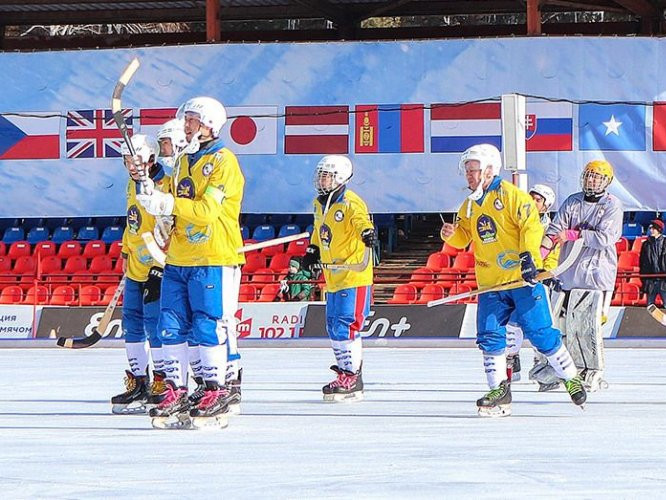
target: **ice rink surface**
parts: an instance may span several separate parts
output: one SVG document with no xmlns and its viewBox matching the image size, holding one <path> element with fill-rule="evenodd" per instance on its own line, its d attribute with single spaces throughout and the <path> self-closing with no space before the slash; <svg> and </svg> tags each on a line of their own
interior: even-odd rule
<svg viewBox="0 0 666 500">
<path fill-rule="evenodd" d="M 400 498 L 660 498 L 666 497 L 666 350 L 607 349 L 609 390 L 590 395 L 584 412 L 573 405 L 564 391 L 537 394 L 536 386 L 526 381 L 513 383 L 513 416 L 502 419 L 482 419 L 477 416 L 474 401 L 486 391 L 480 352 L 474 349 L 365 349 L 366 400 L 360 403 L 334 404 L 321 402 L 320 387 L 332 379 L 330 349 L 258 348 L 243 350 L 244 375 L 242 415 L 231 418 L 229 428 L 217 432 L 152 430 L 148 416 L 111 416 L 109 398 L 123 389 L 124 350 L 95 348 L 78 351 L 47 349 L 0 349 L 0 494 L 2 498 Z M 531 365 L 531 352 L 522 349 L 523 378 Z"/>
</svg>

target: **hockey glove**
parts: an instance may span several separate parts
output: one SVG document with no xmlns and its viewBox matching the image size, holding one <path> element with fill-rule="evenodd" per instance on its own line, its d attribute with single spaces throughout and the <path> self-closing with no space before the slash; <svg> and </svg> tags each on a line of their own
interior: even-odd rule
<svg viewBox="0 0 666 500">
<path fill-rule="evenodd" d="M 143 287 L 143 303 L 148 304 L 153 302 L 159 300 L 160 296 L 161 284 L 163 273 L 163 269 L 158 267 L 153 267 L 149 269 L 148 278 Z"/>
<path fill-rule="evenodd" d="M 544 279 L 542 283 L 551 290 L 555 292 L 562 292 L 563 288 L 562 287 L 562 282 L 557 277 L 553 277 L 545 280 Z"/>
<path fill-rule="evenodd" d="M 522 279 L 528 283 L 533 286 L 537 284 L 536 277 L 538 273 L 531 254 L 528 252 L 523 252 L 519 254 L 520 259 L 521 273 Z"/>
<path fill-rule="evenodd" d="M 167 216 L 172 214 L 175 201 L 173 195 L 155 190 L 150 194 L 140 194 L 136 196 L 137 201 L 144 207 L 149 214 L 159 216 Z"/>
<path fill-rule="evenodd" d="M 174 216 L 157 216 L 158 222 L 156 225 L 153 232 L 155 240 L 161 249 L 165 250 L 167 248 L 171 233 L 173 229 L 174 221 Z"/>
<path fill-rule="evenodd" d="M 367 228 L 361 232 L 361 238 L 366 247 L 372 248 L 374 244 L 375 240 L 375 233 L 373 228 Z"/>
<path fill-rule="evenodd" d="M 315 245 L 309 245 L 306 250 L 306 252 L 302 259 L 302 264 L 304 269 L 309 270 L 313 270 L 315 265 L 318 264 L 321 258 L 320 253 L 319 247 Z"/>
</svg>

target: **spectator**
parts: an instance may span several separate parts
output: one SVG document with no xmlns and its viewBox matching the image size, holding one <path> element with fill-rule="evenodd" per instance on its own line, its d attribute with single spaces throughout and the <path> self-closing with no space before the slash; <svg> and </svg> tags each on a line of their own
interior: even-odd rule
<svg viewBox="0 0 666 500">
<path fill-rule="evenodd" d="M 278 301 L 282 300 L 287 301 L 306 301 L 309 299 L 313 285 L 312 283 L 303 283 L 303 281 L 313 280 L 311 272 L 303 268 L 301 259 L 298 257 L 291 257 L 289 264 L 289 271 L 285 278 L 280 282 L 281 288 L 275 300 Z"/>
<path fill-rule="evenodd" d="M 664 223 L 661 219 L 652 220 L 648 228 L 648 237 L 644 242 L 641 248 L 640 257 L 640 274 L 666 274 L 666 244 L 663 235 Z M 662 303 L 666 305 L 666 278 L 642 278 L 642 291 L 647 294 L 647 305 L 654 304 L 657 294 L 661 295 Z"/>
</svg>

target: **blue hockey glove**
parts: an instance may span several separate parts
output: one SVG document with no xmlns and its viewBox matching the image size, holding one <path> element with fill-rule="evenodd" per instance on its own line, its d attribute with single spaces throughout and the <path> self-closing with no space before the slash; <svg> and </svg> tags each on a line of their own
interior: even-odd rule
<svg viewBox="0 0 666 500">
<path fill-rule="evenodd" d="M 531 285 L 537 284 L 536 276 L 539 274 L 533 260 L 532 255 L 528 252 L 519 253 L 521 269 L 521 273 L 522 279 Z"/>
<path fill-rule="evenodd" d="M 556 292 L 560 292 L 563 290 L 562 287 L 562 282 L 557 277 L 553 277 L 545 280 L 544 279 L 542 283 L 551 290 Z"/>
</svg>

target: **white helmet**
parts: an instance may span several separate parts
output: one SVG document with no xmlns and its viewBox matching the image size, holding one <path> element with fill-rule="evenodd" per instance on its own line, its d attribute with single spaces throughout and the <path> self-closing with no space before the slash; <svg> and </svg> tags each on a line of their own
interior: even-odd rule
<svg viewBox="0 0 666 500">
<path fill-rule="evenodd" d="M 473 160 L 479 161 L 482 172 L 488 167 L 492 168 L 493 175 L 499 175 L 502 165 L 501 154 L 496 146 L 489 144 L 480 144 L 469 147 L 462 155 L 459 164 L 459 172 L 464 175 L 466 162 Z"/>
<path fill-rule="evenodd" d="M 186 113 L 190 112 L 199 115 L 199 119 L 203 125 L 212 129 L 212 135 L 215 139 L 219 136 L 222 126 L 227 122 L 227 115 L 224 106 L 216 99 L 209 97 L 195 97 L 187 101 L 178 108 L 176 115 L 177 119 L 184 119 Z"/>
<path fill-rule="evenodd" d="M 173 167 L 175 158 L 183 151 L 188 144 L 184 130 L 184 120 L 176 118 L 168 121 L 162 125 L 157 134 L 158 141 L 164 139 L 170 139 L 173 152 L 171 156 L 163 156 L 160 148 L 160 153 L 161 163 L 168 167 Z"/>
<path fill-rule="evenodd" d="M 157 141 L 154 137 L 142 134 L 136 134 L 131 137 L 131 141 L 135 154 L 141 158 L 142 163 L 148 163 L 151 159 L 155 160 L 159 152 L 159 145 Z M 121 154 L 124 156 L 131 156 L 131 153 L 126 143 L 123 142 L 121 146 Z"/>
<path fill-rule="evenodd" d="M 547 212 L 555 202 L 555 193 L 550 187 L 543 184 L 535 184 L 529 191 L 529 193 L 536 193 L 544 199 L 544 207 Z"/>
<path fill-rule="evenodd" d="M 314 178 L 315 189 L 319 195 L 324 195 L 328 194 L 349 181 L 353 174 L 353 168 L 350 159 L 345 156 L 339 155 L 327 155 L 320 160 L 317 165 Z M 332 176 L 331 183 L 327 186 L 322 184 L 324 176 Z"/>
</svg>

